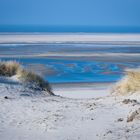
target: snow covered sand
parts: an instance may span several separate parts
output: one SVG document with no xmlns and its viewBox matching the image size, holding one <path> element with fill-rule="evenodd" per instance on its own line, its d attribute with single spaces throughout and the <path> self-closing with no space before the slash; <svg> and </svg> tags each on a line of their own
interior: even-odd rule
<svg viewBox="0 0 140 140">
<path fill-rule="evenodd" d="M 0 88 L 0 137 L 1 140 L 65 140 L 119 140 L 139 140 L 140 134 L 140 129 L 139 112 L 136 113 L 134 120 L 128 120 L 129 116 L 136 110 L 140 107 L 140 96 L 136 94 L 129 96 L 115 96 L 109 95 L 104 97 L 88 99 L 78 99 L 66 98 L 58 96 L 51 96 L 45 93 L 40 91 L 36 91 L 26 88 L 22 85 L 12 78 L 6 79 L 1 79 Z"/>
</svg>

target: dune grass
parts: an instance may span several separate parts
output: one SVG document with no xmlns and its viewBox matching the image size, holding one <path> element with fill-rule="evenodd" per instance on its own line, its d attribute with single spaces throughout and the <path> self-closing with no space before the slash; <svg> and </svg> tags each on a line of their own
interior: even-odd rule
<svg viewBox="0 0 140 140">
<path fill-rule="evenodd" d="M 21 67 L 21 66 L 18 62 L 14 61 L 1 61 L 0 64 L 0 76 L 5 76 L 10 77 L 16 75 L 20 81 L 22 81 L 24 84 L 29 85 L 30 85 L 29 87 L 36 89 L 37 89 L 48 92 L 49 94 L 54 95 L 52 91 L 52 89 L 48 81 L 45 81 L 43 78 L 32 71 L 27 70 Z"/>
<path fill-rule="evenodd" d="M 0 76 L 12 76 L 17 74 L 17 72 L 20 68 L 20 64 L 15 61 L 5 61 L 7 62 L 3 61 L 1 62 L 0 63 Z"/>
<path fill-rule="evenodd" d="M 33 88 L 41 90 L 46 91 L 51 94 L 53 95 L 52 89 L 48 81 L 46 81 L 40 76 L 31 71 L 23 69 L 22 69 L 18 71 L 17 75 L 18 75 L 20 80 L 25 83 L 28 84 Z"/>
<path fill-rule="evenodd" d="M 135 92 L 140 91 L 140 68 L 136 69 L 128 69 L 125 71 L 126 73 L 125 77 L 120 81 L 119 81 L 113 89 L 113 93 L 117 93 L 122 95 L 131 94 Z"/>
</svg>

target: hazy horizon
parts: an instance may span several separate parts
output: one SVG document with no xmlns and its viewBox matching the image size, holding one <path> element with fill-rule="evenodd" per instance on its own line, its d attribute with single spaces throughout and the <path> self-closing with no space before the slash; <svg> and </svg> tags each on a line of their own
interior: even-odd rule
<svg viewBox="0 0 140 140">
<path fill-rule="evenodd" d="M 85 26 L 87 25 L 83 26 L 74 26 L 66 25 L 60 26 L 48 25 L 45 26 L 41 25 L 0 25 L 0 32 L 47 32 L 45 33 L 49 32 L 56 33 L 54 32 L 59 33 L 59 32 L 66 33 L 81 33 L 79 32 L 88 33 L 140 33 L 140 27 L 126 26 Z"/>
</svg>

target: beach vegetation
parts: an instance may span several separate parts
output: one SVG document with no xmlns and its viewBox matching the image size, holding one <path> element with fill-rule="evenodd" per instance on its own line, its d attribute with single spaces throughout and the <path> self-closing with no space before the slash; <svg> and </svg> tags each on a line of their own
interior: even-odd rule
<svg viewBox="0 0 140 140">
<path fill-rule="evenodd" d="M 17 78 L 25 84 L 34 89 L 36 89 L 48 92 L 49 94 L 54 95 L 52 91 L 52 89 L 48 81 L 43 79 L 41 76 L 35 73 L 34 72 L 23 68 L 18 62 L 14 61 L 1 61 L 0 64 L 0 76 L 6 76 L 8 77 L 17 76 Z"/>
<path fill-rule="evenodd" d="M 140 91 L 140 68 L 136 68 L 138 69 L 126 69 L 125 72 L 126 73 L 124 77 L 125 78 L 123 78 L 117 83 L 113 89 L 113 93 L 116 92 L 114 93 L 122 94 L 122 95 L 134 93 L 138 91 Z"/>
</svg>

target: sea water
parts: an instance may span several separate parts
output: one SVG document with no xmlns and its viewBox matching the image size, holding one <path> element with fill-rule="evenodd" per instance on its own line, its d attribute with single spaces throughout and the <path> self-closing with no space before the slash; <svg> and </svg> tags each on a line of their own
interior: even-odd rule
<svg viewBox="0 0 140 140">
<path fill-rule="evenodd" d="M 0 59 L 5 61 L 10 60 L 15 60 L 19 62 L 26 68 L 32 70 L 36 72 L 42 76 L 47 80 L 52 83 L 78 83 L 82 82 L 84 83 L 91 82 L 96 83 L 111 82 L 115 82 L 122 78 L 125 73 L 125 69 L 130 68 L 136 68 L 140 66 L 140 47 L 133 45 L 125 45 L 109 44 L 97 43 L 99 44 L 93 43 L 72 43 L 68 42 L 62 43 L 58 42 L 54 43 L 38 43 L 32 42 L 34 43 L 24 43 L 4 44 L 0 44 Z"/>
</svg>

